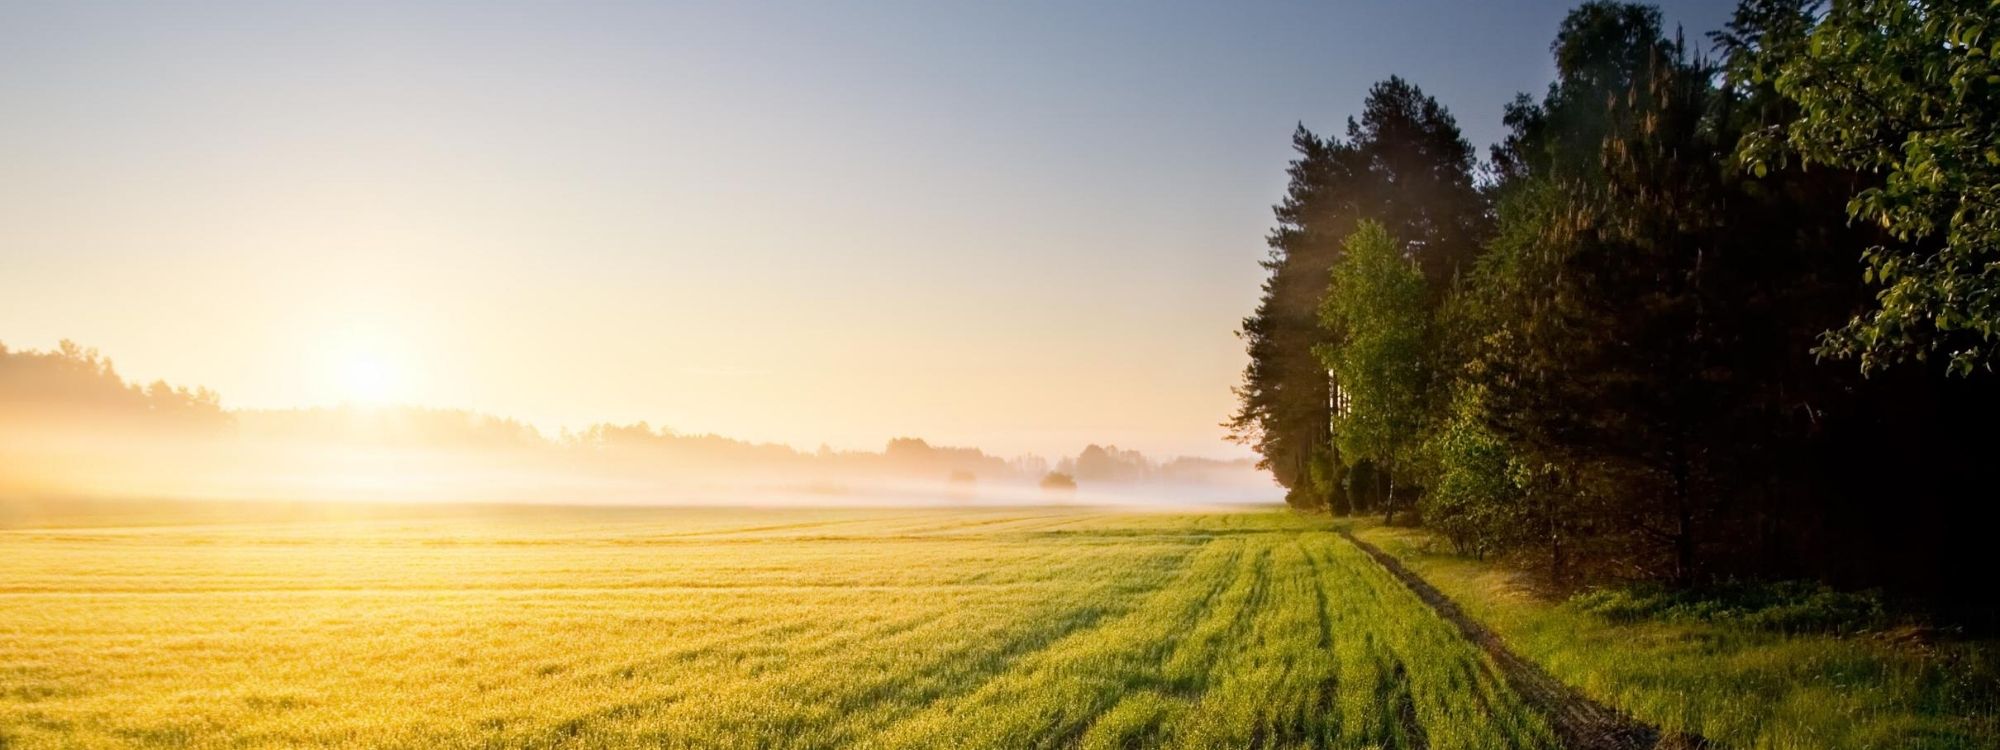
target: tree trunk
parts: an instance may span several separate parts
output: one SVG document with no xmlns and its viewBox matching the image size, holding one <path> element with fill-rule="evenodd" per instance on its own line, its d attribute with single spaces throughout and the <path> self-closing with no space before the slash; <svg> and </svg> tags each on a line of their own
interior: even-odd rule
<svg viewBox="0 0 2000 750">
<path fill-rule="evenodd" d="M 1547 522 L 1550 557 L 1549 580 L 1552 587 L 1561 587 L 1564 568 L 1563 550 L 1560 529 L 1552 496 L 1548 492 L 1543 492 L 1544 510 Z"/>
<path fill-rule="evenodd" d="M 1691 585 L 1695 579 L 1695 568 L 1696 558 L 1692 514 L 1684 507 L 1679 510 L 1675 537 L 1676 571 L 1677 584 L 1684 587 Z"/>
<path fill-rule="evenodd" d="M 1695 522 L 1690 494 L 1690 468 L 1684 451 L 1676 451 L 1672 465 L 1672 478 L 1676 526 L 1673 539 L 1675 560 L 1675 580 L 1677 585 L 1685 587 L 1693 584 L 1696 577 L 1696 563 Z"/>
<path fill-rule="evenodd" d="M 1387 484 L 1387 491 L 1384 503 L 1384 525 L 1392 525 L 1395 508 L 1395 485 L 1393 472 L 1384 472 Z"/>
</svg>

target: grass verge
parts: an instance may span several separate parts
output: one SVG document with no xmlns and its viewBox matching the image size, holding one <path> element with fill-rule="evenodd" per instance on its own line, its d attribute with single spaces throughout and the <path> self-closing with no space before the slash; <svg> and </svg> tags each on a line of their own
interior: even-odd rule
<svg viewBox="0 0 2000 750">
<path fill-rule="evenodd" d="M 1682 616 L 1633 616 L 1633 608 L 1614 611 L 1602 605 L 1608 594 L 1588 594 L 1562 603 L 1537 596 L 1514 571 L 1448 554 L 1424 531 L 1388 527 L 1356 521 L 1354 534 L 1393 555 L 1457 603 L 1467 613 L 1501 635 L 1513 650 L 1591 697 L 1665 730 L 1700 735 L 1731 748 L 2000 748 L 2000 645 L 1987 641 L 1914 642 L 1866 634 L 1843 635 L 1776 630 L 1742 619 L 1705 619 Z"/>
</svg>

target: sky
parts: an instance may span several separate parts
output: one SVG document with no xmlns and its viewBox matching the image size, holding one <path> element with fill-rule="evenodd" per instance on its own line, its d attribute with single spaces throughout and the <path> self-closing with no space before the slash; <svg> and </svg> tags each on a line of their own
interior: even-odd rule
<svg viewBox="0 0 2000 750">
<path fill-rule="evenodd" d="M 1090 441 L 1166 455 L 1251 456 L 1223 438 L 1245 354 L 1233 331 L 1256 303 L 1272 203 L 1280 199 L 1294 125 L 1337 134 L 1373 82 L 1398 73 L 1441 99 L 1480 151 L 1501 136 L 1500 110 L 1516 92 L 1541 92 L 1554 71 L 1547 49 L 1568 2 L 1101 3 L 1097 2 L 339 3 L 0 2 L 0 343 L 45 349 L 66 338 L 104 351 L 128 378 L 210 386 L 234 409 L 382 402 L 465 408 L 524 419 L 549 431 L 615 420 L 813 448 L 871 449 L 904 434 L 1007 454 L 1071 455 Z M 1726 17 L 1730 2 L 1664 2 L 1665 19 L 1697 40 Z"/>
</svg>

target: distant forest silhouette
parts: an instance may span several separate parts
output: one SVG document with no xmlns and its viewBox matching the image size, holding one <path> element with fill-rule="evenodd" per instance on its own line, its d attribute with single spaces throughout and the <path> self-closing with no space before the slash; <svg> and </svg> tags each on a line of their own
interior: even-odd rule
<svg viewBox="0 0 2000 750">
<path fill-rule="evenodd" d="M 65 341 L 51 351 L 0 349 L 0 467 L 0 492 L 63 491 L 91 494 L 242 495 L 289 494 L 394 499 L 398 494 L 487 500 L 481 493 L 523 494 L 645 502 L 663 481 L 686 491 L 758 489 L 821 497 L 880 493 L 886 487 L 920 495 L 970 483 L 1031 491 L 1052 471 L 1071 476 L 1084 489 L 1200 486 L 1231 500 L 1272 495 L 1273 484 L 1249 459 L 1230 461 L 1185 457 L 1157 462 L 1136 451 L 1092 444 L 1054 463 L 1033 455 L 1006 459 L 971 447 L 938 446 L 916 437 L 894 437 L 881 451 L 799 450 L 788 445 L 745 441 L 713 434 L 686 434 L 644 423 L 598 424 L 549 436 L 525 422 L 463 410 L 412 406 L 227 409 L 210 389 L 128 383 L 99 351 Z M 700 493 L 669 495 L 668 500 L 709 500 Z"/>
</svg>

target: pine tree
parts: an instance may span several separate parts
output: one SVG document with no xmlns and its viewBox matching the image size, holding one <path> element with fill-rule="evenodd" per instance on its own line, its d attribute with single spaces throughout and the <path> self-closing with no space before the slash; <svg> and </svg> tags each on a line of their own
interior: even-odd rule
<svg viewBox="0 0 2000 750">
<path fill-rule="evenodd" d="M 1269 272 L 1258 307 L 1239 330 L 1251 358 L 1237 392 L 1240 407 L 1226 426 L 1261 454 L 1261 464 L 1289 488 L 1288 501 L 1301 508 L 1335 508 L 1355 485 L 1337 454 L 1330 429 L 1333 382 L 1314 349 L 1332 343 L 1319 325 L 1318 310 L 1343 241 L 1363 219 L 1375 218 L 1404 243 L 1402 251 L 1417 261 L 1438 290 L 1469 266 L 1487 225 L 1485 198 L 1473 187 L 1474 154 L 1447 110 L 1412 84 L 1393 77 L 1372 87 L 1360 118 L 1349 121 L 1345 140 L 1323 138 L 1300 126 L 1292 139 L 1297 158 L 1289 165 L 1287 197 L 1273 209 L 1277 224 L 1267 239 L 1272 255 L 1263 263 Z M 1370 506 L 1372 493 L 1362 493 L 1360 506 Z"/>
</svg>

